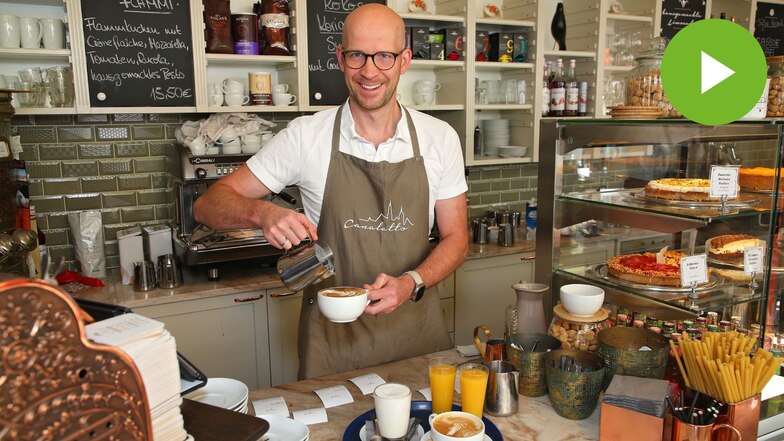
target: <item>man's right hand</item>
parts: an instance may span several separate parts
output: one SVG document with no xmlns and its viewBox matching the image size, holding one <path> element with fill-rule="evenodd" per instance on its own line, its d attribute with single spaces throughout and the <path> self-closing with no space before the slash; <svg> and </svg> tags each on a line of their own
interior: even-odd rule
<svg viewBox="0 0 784 441">
<path fill-rule="evenodd" d="M 272 203 L 265 203 L 261 211 L 260 223 L 265 237 L 269 243 L 278 248 L 287 250 L 299 244 L 304 240 L 309 238 L 313 241 L 317 241 L 317 228 L 307 219 L 305 215 L 290 209 L 281 207 Z"/>
</svg>

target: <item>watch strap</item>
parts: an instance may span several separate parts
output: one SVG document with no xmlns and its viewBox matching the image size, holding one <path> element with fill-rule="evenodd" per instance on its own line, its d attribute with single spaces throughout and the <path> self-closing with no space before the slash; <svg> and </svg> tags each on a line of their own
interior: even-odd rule
<svg viewBox="0 0 784 441">
<path fill-rule="evenodd" d="M 404 273 L 412 277 L 415 283 L 415 286 L 410 299 L 412 302 L 416 302 L 420 300 L 424 293 L 425 289 L 425 285 L 420 275 L 415 271 L 411 270 Z"/>
</svg>

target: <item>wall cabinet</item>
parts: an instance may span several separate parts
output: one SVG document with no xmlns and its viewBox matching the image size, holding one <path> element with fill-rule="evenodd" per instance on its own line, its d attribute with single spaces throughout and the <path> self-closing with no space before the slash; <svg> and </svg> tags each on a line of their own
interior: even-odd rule
<svg viewBox="0 0 784 441">
<path fill-rule="evenodd" d="M 496 256 L 467 260 L 455 271 L 455 345 L 466 345 L 473 344 L 473 331 L 476 326 L 483 325 L 490 329 L 495 338 L 501 338 L 505 330 L 505 311 L 507 306 L 516 305 L 516 296 L 511 286 L 522 280 L 534 280 L 534 260 L 522 260 L 522 258 L 531 257 L 534 253 L 517 253 L 503 256 Z"/>
</svg>

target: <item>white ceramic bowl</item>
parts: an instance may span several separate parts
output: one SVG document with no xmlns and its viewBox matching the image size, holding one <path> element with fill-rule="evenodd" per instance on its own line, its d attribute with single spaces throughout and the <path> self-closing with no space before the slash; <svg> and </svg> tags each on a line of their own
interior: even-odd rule
<svg viewBox="0 0 784 441">
<path fill-rule="evenodd" d="M 601 307 L 604 301 L 605 293 L 603 289 L 592 285 L 582 284 L 569 284 L 561 287 L 560 292 L 560 299 L 567 311 L 574 315 L 583 316 L 590 316 L 597 312 Z"/>
<path fill-rule="evenodd" d="M 341 323 L 351 322 L 357 319 L 364 311 L 365 307 L 369 304 L 368 295 L 368 290 L 362 288 L 352 287 L 332 287 L 319 290 L 318 295 L 318 302 L 319 308 L 323 315 L 332 322 Z M 348 291 L 353 291 L 357 293 L 356 295 L 340 295 Z"/>
</svg>

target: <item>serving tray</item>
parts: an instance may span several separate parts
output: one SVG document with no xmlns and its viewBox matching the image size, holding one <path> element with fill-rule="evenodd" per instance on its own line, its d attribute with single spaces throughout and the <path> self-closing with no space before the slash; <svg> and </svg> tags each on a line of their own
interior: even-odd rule
<svg viewBox="0 0 784 441">
<path fill-rule="evenodd" d="M 371 409 L 354 419 L 345 430 L 343 437 L 343 441 L 361 441 L 359 433 L 365 428 L 366 421 L 372 420 L 375 410 Z M 420 419 L 420 424 L 426 433 L 431 430 L 428 418 L 432 411 L 432 401 L 411 401 L 411 416 Z M 485 434 L 493 441 L 503 441 L 504 439 L 500 431 L 492 421 L 483 416 L 482 419 L 485 425 Z M 452 410 L 461 410 L 461 406 L 453 404 Z"/>
<path fill-rule="evenodd" d="M 720 208 L 723 206 L 728 207 L 748 207 L 756 205 L 760 199 L 751 194 L 745 193 L 739 193 L 737 199 L 729 200 L 723 205 L 721 201 L 678 201 L 651 197 L 647 196 L 642 191 L 630 193 L 630 197 L 634 200 L 661 205 L 677 207 Z"/>
<path fill-rule="evenodd" d="M 596 266 L 593 271 L 597 276 L 614 284 L 636 289 L 650 291 L 681 294 L 693 291 L 690 287 L 655 285 L 641 284 L 615 277 L 609 274 L 606 262 Z M 695 292 L 705 291 L 714 288 L 717 284 L 717 277 L 713 274 L 709 274 L 708 278 L 708 282 L 696 286 Z"/>
</svg>

